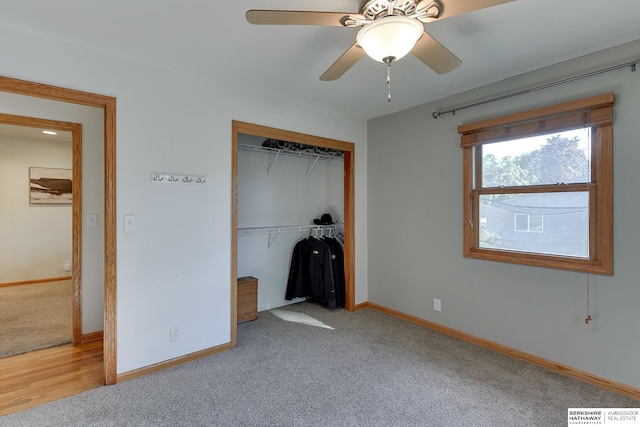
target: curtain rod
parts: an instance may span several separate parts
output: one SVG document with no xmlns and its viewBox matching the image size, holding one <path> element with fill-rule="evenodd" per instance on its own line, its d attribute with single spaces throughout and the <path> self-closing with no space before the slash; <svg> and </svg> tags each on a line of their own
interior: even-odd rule
<svg viewBox="0 0 640 427">
<path fill-rule="evenodd" d="M 525 94 L 548 88 L 605 73 L 623 68 L 630 67 L 632 72 L 636 72 L 636 64 L 640 63 L 640 59 L 630 62 L 617 65 L 603 69 L 576 76 L 524 90 L 497 97 L 458 107 L 449 109 L 445 111 L 432 113 L 432 117 L 436 119 L 442 115 L 452 113 L 454 116 L 457 110 L 458 111 L 486 104 Z"/>
</svg>

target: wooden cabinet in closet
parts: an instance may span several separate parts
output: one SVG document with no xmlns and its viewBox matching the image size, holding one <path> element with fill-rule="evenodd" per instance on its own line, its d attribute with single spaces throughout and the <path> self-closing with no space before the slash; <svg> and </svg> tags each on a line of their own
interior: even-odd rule
<svg viewBox="0 0 640 427">
<path fill-rule="evenodd" d="M 240 323 L 257 319 L 257 304 L 258 296 L 257 292 L 258 288 L 258 279 L 251 276 L 239 277 L 237 283 L 237 323 Z"/>
</svg>

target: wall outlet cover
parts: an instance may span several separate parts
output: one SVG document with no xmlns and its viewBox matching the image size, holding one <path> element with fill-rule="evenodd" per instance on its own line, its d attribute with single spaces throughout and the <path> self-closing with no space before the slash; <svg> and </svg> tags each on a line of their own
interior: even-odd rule
<svg viewBox="0 0 640 427">
<path fill-rule="evenodd" d="M 177 326 L 173 326 L 169 328 L 169 338 L 170 342 L 180 341 L 180 328 Z"/>
</svg>

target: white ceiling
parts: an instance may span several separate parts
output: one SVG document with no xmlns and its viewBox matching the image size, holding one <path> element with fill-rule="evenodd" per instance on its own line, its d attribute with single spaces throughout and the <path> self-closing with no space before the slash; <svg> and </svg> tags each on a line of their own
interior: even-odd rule
<svg viewBox="0 0 640 427">
<path fill-rule="evenodd" d="M 365 57 L 335 82 L 321 82 L 318 77 L 355 41 L 357 29 L 336 27 L 287 26 L 255 26 L 246 22 L 244 15 L 247 9 L 271 9 L 358 12 L 358 0 L 236 0 L 232 1 L 192 0 L 1 0 L 0 25 L 26 30 L 98 49 L 113 54 L 203 77 L 216 85 L 234 86 L 291 100 L 358 119 L 371 119 L 540 68 L 611 47 L 640 39 L 640 0 L 520 0 L 425 25 L 428 32 L 462 60 L 462 66 L 450 73 L 439 76 L 411 55 L 392 66 L 392 102 L 386 102 L 385 66 Z"/>
<path fill-rule="evenodd" d="M 13 138 L 30 139 L 45 142 L 59 142 L 72 143 L 72 133 L 67 131 L 56 131 L 57 135 L 50 135 L 41 133 L 44 130 L 50 130 L 45 128 L 40 128 L 11 125 L 0 123 L 0 137 Z"/>
</svg>

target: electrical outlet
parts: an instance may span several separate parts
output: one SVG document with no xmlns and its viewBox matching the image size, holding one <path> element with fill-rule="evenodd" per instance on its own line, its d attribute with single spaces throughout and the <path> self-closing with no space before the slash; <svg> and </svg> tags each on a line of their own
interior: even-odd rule
<svg viewBox="0 0 640 427">
<path fill-rule="evenodd" d="M 170 342 L 180 341 L 180 330 L 178 326 L 173 326 L 169 328 L 169 338 Z"/>
<path fill-rule="evenodd" d="M 434 310 L 440 312 L 441 310 L 441 300 L 439 299 L 434 299 Z"/>
</svg>

